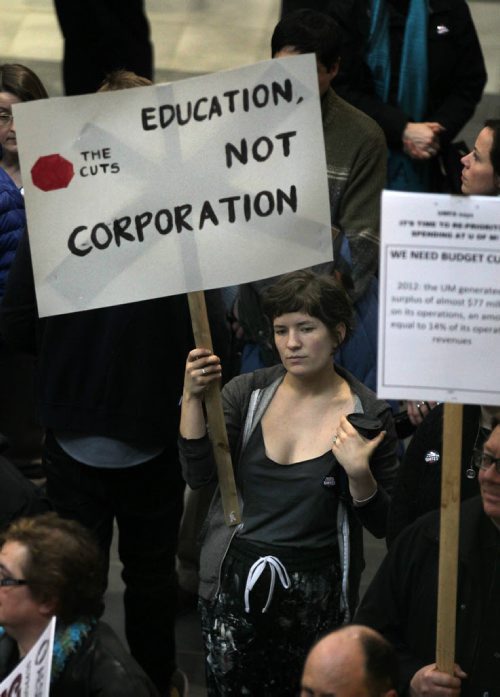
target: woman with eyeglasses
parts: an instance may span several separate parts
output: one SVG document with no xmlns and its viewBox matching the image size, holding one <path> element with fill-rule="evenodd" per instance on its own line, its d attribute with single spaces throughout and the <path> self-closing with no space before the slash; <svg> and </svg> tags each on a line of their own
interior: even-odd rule
<svg viewBox="0 0 500 697">
<path fill-rule="evenodd" d="M 111 628 L 99 620 L 104 606 L 103 597 L 106 585 L 102 555 L 89 532 L 77 522 L 60 518 L 56 513 L 47 513 L 31 518 L 21 518 L 10 525 L 0 536 L 0 681 L 6 678 L 34 645 L 55 614 L 57 619 L 53 651 L 49 697 L 158 697 L 157 691 L 139 666 L 125 649 Z"/>
<path fill-rule="evenodd" d="M 29 68 L 19 64 L 2 64 L 0 68 L 0 301 L 3 296 L 7 275 L 15 255 L 19 239 L 25 226 L 25 211 L 15 126 L 12 113 L 13 104 L 47 98 L 48 94 L 40 80 Z"/>
</svg>

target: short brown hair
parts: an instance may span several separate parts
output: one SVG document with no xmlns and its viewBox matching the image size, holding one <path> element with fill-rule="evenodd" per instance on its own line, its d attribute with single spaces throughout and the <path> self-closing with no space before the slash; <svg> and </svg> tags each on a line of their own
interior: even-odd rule
<svg viewBox="0 0 500 697">
<path fill-rule="evenodd" d="M 43 84 L 36 74 L 29 68 L 20 64 L 6 64 L 0 65 L 0 91 L 8 92 L 15 95 L 21 102 L 27 102 L 41 99 L 48 98 L 48 94 Z"/>
<path fill-rule="evenodd" d="M 61 518 L 52 512 L 29 518 L 21 518 L 11 524 L 0 536 L 0 545 L 10 542 L 17 542 L 27 549 L 27 561 L 23 573 L 31 593 L 35 599 L 41 602 L 55 602 L 55 614 L 65 625 L 83 618 L 97 618 L 102 614 L 104 593 L 106 584 L 103 556 L 89 532 L 76 521 Z"/>
<path fill-rule="evenodd" d="M 123 69 L 119 69 L 108 74 L 98 90 L 100 92 L 114 91 L 136 87 L 150 86 L 154 84 L 147 78 L 140 76 L 133 72 Z"/>
<path fill-rule="evenodd" d="M 354 324 L 354 316 L 352 303 L 347 294 L 334 278 L 325 274 L 317 274 L 310 270 L 302 270 L 283 275 L 277 282 L 265 290 L 263 294 L 263 308 L 271 323 L 276 317 L 293 312 L 303 312 L 322 321 L 328 329 L 335 340 L 339 342 L 338 329 L 339 324 L 344 325 L 346 330 L 345 339 L 352 335 Z"/>
</svg>

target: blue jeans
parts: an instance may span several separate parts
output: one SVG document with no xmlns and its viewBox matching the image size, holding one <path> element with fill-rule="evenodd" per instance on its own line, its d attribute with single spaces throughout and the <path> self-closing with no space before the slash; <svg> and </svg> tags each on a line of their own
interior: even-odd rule
<svg viewBox="0 0 500 697">
<path fill-rule="evenodd" d="M 80 463 L 69 456 L 58 444 L 52 434 L 47 432 L 43 462 L 47 478 L 47 494 L 55 509 L 61 516 L 77 520 L 93 532 L 108 561 L 115 517 L 119 533 L 118 553 L 123 566 L 122 576 L 126 587 L 124 596 L 125 616 L 125 630 L 131 653 L 156 685 L 161 693 L 167 690 L 171 675 L 175 668 L 175 613 L 176 589 L 175 558 L 179 524 L 181 516 L 184 486 L 181 476 L 175 440 L 172 446 L 150 461 L 128 468 L 117 469 L 97 468 Z"/>
</svg>

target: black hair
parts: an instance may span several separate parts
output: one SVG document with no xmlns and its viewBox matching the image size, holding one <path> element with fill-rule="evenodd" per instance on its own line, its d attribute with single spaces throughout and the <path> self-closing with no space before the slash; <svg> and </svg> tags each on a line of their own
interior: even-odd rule
<svg viewBox="0 0 500 697">
<path fill-rule="evenodd" d="M 287 46 L 293 47 L 299 54 L 314 52 L 318 60 L 328 71 L 338 62 L 340 54 L 341 35 L 336 21 L 329 15 L 310 9 L 301 9 L 284 16 L 275 28 L 271 40 L 271 52 L 273 57 Z"/>
</svg>

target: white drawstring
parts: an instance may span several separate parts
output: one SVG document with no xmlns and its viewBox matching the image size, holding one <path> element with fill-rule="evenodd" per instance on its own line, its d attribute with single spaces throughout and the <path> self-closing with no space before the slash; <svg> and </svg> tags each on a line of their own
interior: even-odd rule
<svg viewBox="0 0 500 697">
<path fill-rule="evenodd" d="M 251 567 L 248 573 L 244 597 L 245 603 L 245 610 L 248 614 L 250 610 L 249 595 L 268 564 L 269 566 L 271 577 L 269 592 L 266 604 L 262 610 L 262 614 L 266 612 L 271 602 L 275 586 L 276 572 L 284 589 L 290 588 L 290 579 L 285 567 L 279 559 L 273 556 L 265 556 L 258 559 Z"/>
</svg>

